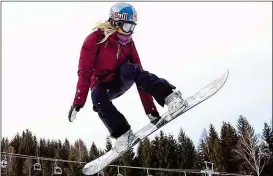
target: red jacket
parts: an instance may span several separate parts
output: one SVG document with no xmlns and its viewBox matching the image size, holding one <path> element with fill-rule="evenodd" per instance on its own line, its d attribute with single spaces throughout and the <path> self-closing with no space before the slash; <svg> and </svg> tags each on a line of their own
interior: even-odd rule
<svg viewBox="0 0 273 176">
<path fill-rule="evenodd" d="M 134 64 L 137 64 L 141 66 L 141 63 L 133 40 L 128 44 L 126 46 L 120 45 L 120 49 L 118 60 L 117 58 L 118 46 L 116 33 L 112 34 L 104 43 L 98 44 L 104 36 L 103 32 L 100 29 L 91 33 L 85 40 L 82 47 L 80 55 L 78 70 L 78 78 L 77 89 L 73 104 L 76 104 L 84 106 L 88 94 L 89 88 L 93 88 L 98 83 L 97 79 L 100 78 L 100 82 L 108 82 L 112 81 L 115 75 L 115 72 L 110 73 L 107 71 L 113 71 L 117 68 L 119 64 L 124 63 L 124 61 L 128 61 Z M 149 114 L 154 111 L 157 111 L 151 95 L 146 93 L 138 88 L 139 95 L 144 108 L 146 114 Z"/>
</svg>

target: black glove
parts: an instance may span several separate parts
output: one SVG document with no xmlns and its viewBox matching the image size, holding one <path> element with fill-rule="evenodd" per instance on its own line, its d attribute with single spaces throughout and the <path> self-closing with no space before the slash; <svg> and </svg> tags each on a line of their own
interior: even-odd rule
<svg viewBox="0 0 273 176">
<path fill-rule="evenodd" d="M 72 105 L 69 112 L 68 117 L 69 121 L 71 122 L 76 118 L 77 112 L 79 112 L 82 107 L 82 105 Z"/>
</svg>

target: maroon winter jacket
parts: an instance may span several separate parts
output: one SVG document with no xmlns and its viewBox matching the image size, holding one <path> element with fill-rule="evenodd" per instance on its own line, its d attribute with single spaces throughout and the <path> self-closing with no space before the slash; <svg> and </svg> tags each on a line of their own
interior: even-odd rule
<svg viewBox="0 0 273 176">
<path fill-rule="evenodd" d="M 119 44 L 120 50 L 118 48 L 117 37 L 116 33 L 112 34 L 104 43 L 98 44 L 104 36 L 103 32 L 100 30 L 96 30 L 89 35 L 85 40 L 81 49 L 78 70 L 78 78 L 77 89 L 73 104 L 76 104 L 84 106 L 88 94 L 89 88 L 92 88 L 99 83 L 106 82 L 111 82 L 115 76 L 115 70 L 118 66 L 120 64 L 128 61 L 134 64 L 138 64 L 142 68 L 141 63 L 133 40 L 125 46 Z M 154 111 L 157 111 L 151 95 L 146 93 L 138 88 L 139 95 L 144 108 L 146 114 L 149 114 Z M 118 49 L 119 55 L 117 60 Z"/>
</svg>

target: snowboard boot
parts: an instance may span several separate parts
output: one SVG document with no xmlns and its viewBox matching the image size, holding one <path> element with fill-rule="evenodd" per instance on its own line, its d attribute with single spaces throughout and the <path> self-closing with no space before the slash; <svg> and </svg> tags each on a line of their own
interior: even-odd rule
<svg viewBox="0 0 273 176">
<path fill-rule="evenodd" d="M 186 108 L 188 106 L 188 102 L 184 100 L 183 101 L 182 95 L 180 91 L 173 91 L 173 93 L 172 93 L 168 96 L 167 97 L 166 99 L 165 97 L 165 103 L 168 107 L 168 110 L 170 114 L 171 115 L 177 111 L 178 110 L 182 108 L 182 110 Z"/>
<path fill-rule="evenodd" d="M 118 138 L 116 140 L 113 146 L 113 150 L 117 152 L 118 153 L 122 152 L 127 148 L 134 142 L 136 138 L 132 130 L 130 128 L 129 130 Z"/>
</svg>

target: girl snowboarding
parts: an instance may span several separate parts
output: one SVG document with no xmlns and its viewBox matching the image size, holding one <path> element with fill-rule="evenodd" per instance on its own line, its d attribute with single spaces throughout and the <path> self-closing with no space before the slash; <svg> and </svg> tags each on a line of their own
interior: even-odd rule
<svg viewBox="0 0 273 176">
<path fill-rule="evenodd" d="M 95 27 L 95 31 L 90 34 L 85 40 L 81 49 L 78 70 L 78 80 L 76 90 L 76 94 L 68 116 L 70 122 L 84 105 L 90 88 L 91 90 L 91 97 L 93 105 L 93 109 L 98 115 L 105 125 L 109 132 L 112 138 L 116 139 L 113 149 L 118 152 L 129 145 L 133 141 L 134 137 L 131 127 L 122 113 L 113 105 L 111 100 L 119 97 L 124 93 L 135 83 L 145 112 L 151 123 L 155 124 L 161 119 L 154 103 L 153 98 L 162 106 L 167 105 L 170 113 L 174 113 L 176 109 L 187 105 L 186 101 L 182 99 L 181 93 L 173 90 L 177 87 L 172 85 L 166 80 L 155 75 L 143 69 L 132 36 L 137 20 L 137 14 L 135 9 L 131 4 L 121 2 L 114 4 L 110 10 L 110 15 L 108 21 L 99 24 Z"/>
</svg>

